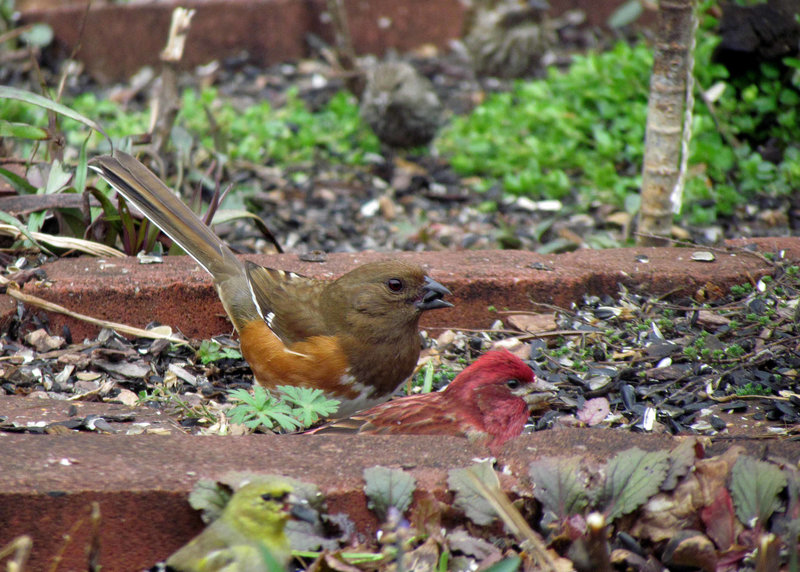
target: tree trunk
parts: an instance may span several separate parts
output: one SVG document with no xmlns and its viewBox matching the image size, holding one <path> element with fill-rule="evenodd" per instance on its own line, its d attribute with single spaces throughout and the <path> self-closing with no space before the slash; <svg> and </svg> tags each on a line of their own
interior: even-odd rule
<svg viewBox="0 0 800 572">
<path fill-rule="evenodd" d="M 659 21 L 650 86 L 641 195 L 641 210 L 637 243 L 641 245 L 663 245 L 669 242 L 673 212 L 679 212 L 690 137 L 693 83 L 692 79 L 695 21 L 693 0 L 661 0 L 659 12 Z"/>
</svg>

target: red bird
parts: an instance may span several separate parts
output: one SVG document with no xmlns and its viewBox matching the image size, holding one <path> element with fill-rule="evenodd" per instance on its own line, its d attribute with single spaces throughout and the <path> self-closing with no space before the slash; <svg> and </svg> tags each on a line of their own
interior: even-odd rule
<svg viewBox="0 0 800 572">
<path fill-rule="evenodd" d="M 536 378 L 530 367 L 523 361 L 506 350 L 488 352 L 458 374 L 442 391 L 399 398 L 379 405 L 353 416 L 316 429 L 310 433 L 412 434 L 458 435 L 486 442 L 494 453 L 507 441 L 521 434 L 529 415 L 529 406 L 546 401 L 552 393 L 548 391 L 536 393 Z"/>
<path fill-rule="evenodd" d="M 322 281 L 242 261 L 155 175 L 131 155 L 117 151 L 112 155 L 96 157 L 89 165 L 186 252 L 212 276 L 219 296 L 240 337 L 241 350 L 259 383 L 269 389 L 283 384 L 322 389 L 327 397 L 341 401 L 337 415 L 346 415 L 387 400 L 395 390 L 414 371 L 420 352 L 418 322 L 423 311 L 453 306 L 441 298 L 450 291 L 427 276 L 420 267 L 395 260 L 365 264 L 332 281 Z"/>
</svg>

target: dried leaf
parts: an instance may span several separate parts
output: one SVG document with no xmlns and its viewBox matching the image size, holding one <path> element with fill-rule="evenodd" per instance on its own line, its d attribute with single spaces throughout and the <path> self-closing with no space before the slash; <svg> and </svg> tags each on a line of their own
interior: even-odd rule
<svg viewBox="0 0 800 572">
<path fill-rule="evenodd" d="M 455 492 L 454 505 L 465 512 L 466 516 L 476 524 L 481 525 L 486 525 L 492 522 L 497 516 L 496 512 L 490 503 L 478 490 L 467 473 L 470 472 L 479 479 L 489 488 L 499 488 L 499 480 L 489 462 L 475 464 L 471 468 L 461 469 L 454 469 L 448 472 L 448 487 Z"/>
<path fill-rule="evenodd" d="M 442 518 L 442 511 L 449 508 L 446 504 L 439 501 L 432 496 L 424 496 L 416 501 L 411 510 L 409 518 L 412 527 L 420 533 L 430 536 L 441 536 Z"/>
<path fill-rule="evenodd" d="M 508 316 L 506 320 L 509 325 L 521 331 L 535 333 L 549 331 L 557 329 L 557 325 L 555 319 L 555 314 L 551 313 L 547 314 L 513 314 Z"/>
<path fill-rule="evenodd" d="M 540 501 L 546 510 L 552 512 L 560 519 L 564 519 L 573 514 L 580 513 L 587 505 L 589 500 L 586 485 L 579 471 L 580 457 L 564 458 L 554 457 L 556 458 L 545 457 L 529 464 L 529 474 L 535 485 L 533 493 L 536 499 Z"/>
<path fill-rule="evenodd" d="M 499 560 L 502 556 L 500 549 L 490 542 L 473 536 L 463 529 L 459 529 L 447 534 L 446 539 L 451 552 L 460 552 L 475 559 L 484 566 L 491 563 Z"/>
<path fill-rule="evenodd" d="M 666 491 L 673 490 L 677 485 L 679 479 L 687 474 L 697 458 L 697 451 L 698 443 L 696 437 L 690 437 L 684 439 L 675 447 L 670 451 L 669 458 L 670 463 L 666 478 L 661 486 L 661 490 Z"/>
<path fill-rule="evenodd" d="M 698 531 L 692 530 L 684 530 L 678 532 L 666 545 L 662 557 L 663 563 L 673 569 L 684 568 L 697 569 L 710 572 L 717 570 L 717 557 L 715 548 L 710 540 Z"/>
<path fill-rule="evenodd" d="M 725 488 L 719 488 L 712 503 L 702 508 L 700 512 L 700 517 L 706 527 L 706 533 L 714 542 L 721 551 L 726 551 L 734 545 L 736 541 L 737 530 L 733 504 L 730 494 Z"/>
<path fill-rule="evenodd" d="M 401 470 L 377 466 L 364 469 L 364 478 L 366 482 L 365 493 L 369 500 L 369 507 L 376 512 L 381 519 L 385 519 L 389 508 L 394 506 L 400 513 L 404 513 L 410 504 L 417 483 L 414 478 Z"/>
<path fill-rule="evenodd" d="M 65 344 L 64 338 L 60 336 L 50 336 L 45 329 L 38 329 L 27 334 L 24 339 L 29 344 L 35 347 L 38 352 L 43 353 L 58 349 Z"/>
<path fill-rule="evenodd" d="M 629 513 L 636 509 L 657 493 L 666 476 L 669 464 L 667 451 L 646 452 L 636 447 L 617 454 L 609 463 L 606 468 L 607 474 L 601 496 L 601 504 L 605 504 L 607 521 L 611 522 L 619 516 Z"/>
<path fill-rule="evenodd" d="M 402 562 L 403 566 L 400 569 L 412 572 L 434 570 L 439 560 L 440 554 L 439 544 L 434 539 L 429 538 L 421 545 L 404 555 Z"/>
<path fill-rule="evenodd" d="M 764 525 L 779 505 L 778 494 L 785 488 L 787 481 L 785 474 L 776 466 L 768 462 L 760 461 L 745 455 L 741 455 L 732 469 L 730 490 L 736 509 L 736 514 L 740 521 L 750 528 L 755 528 L 757 524 Z"/>
</svg>

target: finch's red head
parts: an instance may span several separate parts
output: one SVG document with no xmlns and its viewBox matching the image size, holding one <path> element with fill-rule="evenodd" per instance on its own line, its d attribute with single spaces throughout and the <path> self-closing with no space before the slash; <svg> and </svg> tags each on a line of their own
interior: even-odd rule
<svg viewBox="0 0 800 572">
<path fill-rule="evenodd" d="M 489 448 L 495 451 L 508 440 L 520 434 L 529 416 L 528 406 L 526 398 L 534 389 L 535 375 L 529 366 L 522 360 L 506 350 L 490 351 L 482 356 L 458 375 L 444 391 L 449 402 L 456 404 L 461 411 L 459 415 L 472 428 L 466 432 L 489 436 Z"/>
<path fill-rule="evenodd" d="M 458 374 L 453 381 L 444 391 L 451 393 L 468 393 L 481 386 L 499 385 L 507 387 L 510 392 L 517 388 L 531 384 L 536 380 L 531 368 L 522 360 L 507 350 L 489 351 Z"/>
</svg>

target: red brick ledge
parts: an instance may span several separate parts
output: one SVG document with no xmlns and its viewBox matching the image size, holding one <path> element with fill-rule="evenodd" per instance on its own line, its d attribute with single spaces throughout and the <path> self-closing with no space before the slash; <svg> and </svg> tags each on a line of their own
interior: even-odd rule
<svg viewBox="0 0 800 572">
<path fill-rule="evenodd" d="M 692 252 L 701 248 L 626 248 L 604 250 L 585 250 L 557 255 L 543 255 L 522 251 L 459 251 L 455 252 L 330 254 L 326 263 L 303 262 L 294 254 L 254 256 L 250 258 L 258 263 L 321 278 L 335 277 L 367 261 L 397 258 L 420 264 L 436 279 L 452 290 L 455 308 L 426 313 L 421 324 L 428 328 L 487 328 L 500 316 L 488 308 L 544 311 L 536 303 L 568 307 L 586 294 L 616 296 L 620 283 L 632 290 L 654 295 L 673 293 L 692 295 L 699 289 L 725 292 L 733 285 L 756 279 L 772 270 L 763 258 L 742 251 L 716 252 L 716 260 L 712 263 L 691 261 Z M 189 257 L 166 257 L 163 264 L 143 265 L 133 258 L 102 260 L 91 258 L 62 259 L 43 267 L 49 282 L 25 284 L 24 291 L 94 317 L 142 327 L 154 320 L 178 329 L 191 338 L 206 338 L 232 330 L 208 276 Z M 760 253 L 783 251 L 789 260 L 800 261 L 800 237 L 766 238 L 731 241 L 730 246 L 755 245 Z M 96 335 L 96 327 L 52 313 L 49 317 L 53 333 L 60 333 L 62 326 L 69 325 L 75 341 Z M 0 326 L 13 315 L 17 306 L 8 296 L 0 295 Z"/>
<path fill-rule="evenodd" d="M 132 3 L 94 3 L 83 26 L 86 9 L 86 1 L 31 0 L 21 3 L 23 23 L 44 22 L 53 27 L 56 44 L 68 55 L 81 43 L 76 56 L 96 78 L 108 81 L 125 79 L 146 65 L 157 65 L 167 36 L 172 10 L 177 6 L 196 9 L 181 65 L 188 69 L 215 60 L 247 54 L 254 63 L 272 64 L 308 56 L 307 38 L 310 33 L 332 42 L 332 32 L 324 0 L 166 0 Z M 407 51 L 429 43 L 445 50 L 451 40 L 460 37 L 464 18 L 464 5 L 458 0 L 345 0 L 354 48 L 358 54 L 372 53 L 380 55 L 391 49 Z M 550 15 L 558 15 L 567 10 L 582 9 L 590 26 L 602 26 L 623 0 L 551 0 Z M 653 23 L 653 12 L 648 12 L 643 19 L 643 23 Z"/>
<path fill-rule="evenodd" d="M 406 469 L 417 481 L 417 497 L 430 494 L 447 501 L 447 470 L 471 465 L 477 457 L 485 457 L 487 452 L 457 437 L 423 436 L 284 436 L 252 435 L 239 437 L 155 436 L 113 436 L 90 434 L 46 436 L 0 434 L 0 458 L 4 459 L 0 480 L 0 546 L 22 533 L 33 535 L 34 550 L 29 570 L 47 570 L 50 559 L 63 547 L 63 535 L 70 531 L 73 537 L 64 553 L 59 570 L 85 569 L 85 548 L 89 529 L 87 518 L 89 503 L 98 500 L 103 518 L 101 530 L 101 562 L 106 571 L 140 570 L 164 558 L 194 535 L 203 525 L 185 500 L 192 485 L 200 478 L 217 478 L 232 470 L 283 474 L 317 484 L 325 495 L 329 513 L 347 512 L 362 533 L 372 535 L 378 525 L 363 496 L 363 469 L 377 465 Z M 527 475 L 527 464 L 542 456 L 580 455 L 593 463 L 605 462 L 619 451 L 635 446 L 647 450 L 670 448 L 678 441 L 668 436 L 634 434 L 596 429 L 568 429 L 524 435 L 506 445 L 499 459 L 509 470 L 503 486 L 509 491 Z M 800 443 L 770 442 L 770 453 L 792 459 L 800 455 Z M 759 455 L 764 442 L 738 440 L 752 455 Z M 70 529 L 83 518 L 83 525 L 75 531 Z"/>
</svg>

